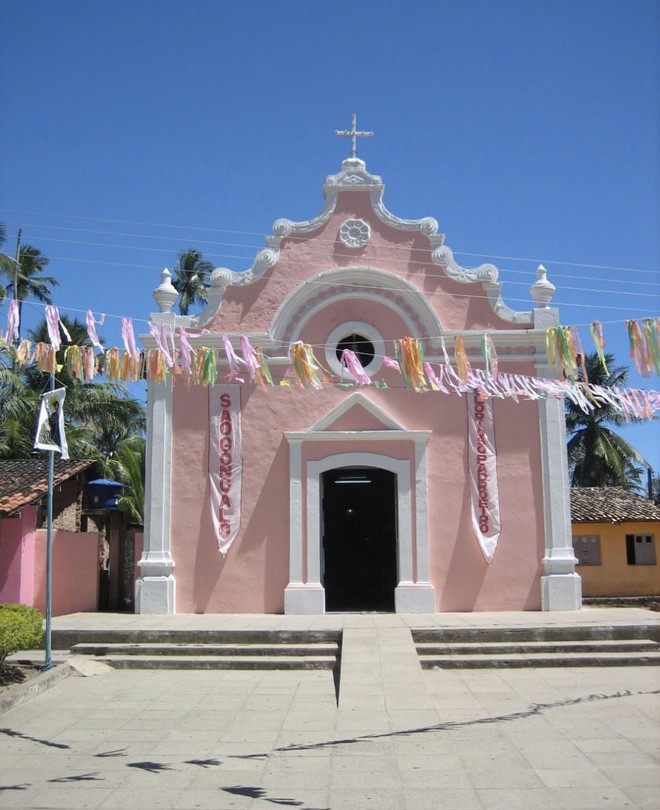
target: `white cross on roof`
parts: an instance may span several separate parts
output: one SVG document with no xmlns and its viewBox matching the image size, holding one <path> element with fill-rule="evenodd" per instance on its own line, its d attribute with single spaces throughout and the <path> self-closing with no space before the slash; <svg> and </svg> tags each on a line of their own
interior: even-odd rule
<svg viewBox="0 0 660 810">
<path fill-rule="evenodd" d="M 356 143 L 358 137 L 373 137 L 373 131 L 357 131 L 357 118 L 355 112 L 352 115 L 352 126 L 351 130 L 336 130 L 334 134 L 337 136 L 344 136 L 351 137 L 352 139 L 351 157 L 356 158 Z"/>
</svg>

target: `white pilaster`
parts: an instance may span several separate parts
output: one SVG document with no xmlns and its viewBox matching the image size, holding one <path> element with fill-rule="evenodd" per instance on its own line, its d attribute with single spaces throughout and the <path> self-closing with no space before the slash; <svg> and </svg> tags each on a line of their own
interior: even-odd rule
<svg viewBox="0 0 660 810">
<path fill-rule="evenodd" d="M 290 448 L 290 499 L 289 510 L 290 514 L 289 583 L 285 589 L 284 600 L 284 614 L 303 615 L 325 613 L 325 591 L 320 582 L 319 550 L 310 558 L 310 551 L 308 547 L 307 572 L 306 581 L 303 581 L 303 528 L 302 445 L 301 440 L 289 438 Z"/>
<path fill-rule="evenodd" d="M 538 400 L 540 433 L 544 513 L 545 551 L 543 559 L 544 573 L 541 578 L 542 611 L 580 610 L 582 601 L 581 578 L 575 571 L 576 560 L 572 544 L 569 486 L 564 405 L 563 400 L 549 398 Z M 550 369 L 542 368 L 540 374 L 551 376 Z"/>
<path fill-rule="evenodd" d="M 136 613 L 155 614 L 175 614 L 175 582 L 172 572 L 174 565 L 171 555 L 171 466 L 172 444 L 172 392 L 168 383 L 149 383 L 148 393 L 144 547 L 142 556 L 138 563 L 140 576 L 136 584 L 135 607 Z"/>
<path fill-rule="evenodd" d="M 400 581 L 395 589 L 395 613 L 435 613 L 435 590 L 429 579 L 428 521 L 427 508 L 427 468 L 426 461 L 427 439 L 415 440 L 415 554 L 416 570 L 414 581 Z"/>
</svg>

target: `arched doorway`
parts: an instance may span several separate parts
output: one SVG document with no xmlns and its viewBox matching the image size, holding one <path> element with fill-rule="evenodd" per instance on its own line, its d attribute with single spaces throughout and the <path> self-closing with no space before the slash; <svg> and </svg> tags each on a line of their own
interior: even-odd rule
<svg viewBox="0 0 660 810">
<path fill-rule="evenodd" d="M 392 472 L 374 467 L 352 466 L 333 469 L 323 472 L 321 482 L 322 510 L 323 581 L 327 611 L 394 611 L 394 591 L 397 583 L 397 476 Z"/>
</svg>

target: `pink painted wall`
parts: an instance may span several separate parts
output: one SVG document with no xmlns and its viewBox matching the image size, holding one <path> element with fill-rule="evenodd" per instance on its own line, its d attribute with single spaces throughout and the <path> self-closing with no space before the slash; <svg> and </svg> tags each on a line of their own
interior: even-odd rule
<svg viewBox="0 0 660 810">
<path fill-rule="evenodd" d="M 402 276 L 424 293 L 440 312 L 442 325 L 444 330 L 487 329 L 523 329 L 525 324 L 511 324 L 498 318 L 484 296 L 481 284 L 464 284 L 453 280 L 431 261 L 428 238 L 418 232 L 402 231 L 383 224 L 373 212 L 368 191 L 339 192 L 335 210 L 325 225 L 307 235 L 284 240 L 277 265 L 256 282 L 245 287 L 229 287 L 225 295 L 221 312 L 209 329 L 221 331 L 261 331 L 270 321 L 279 304 L 304 280 L 318 273 L 340 267 L 369 266 Z M 356 252 L 351 252 L 337 238 L 339 227 L 349 217 L 358 217 L 370 226 L 371 236 L 368 244 Z"/>
<path fill-rule="evenodd" d="M 98 587 L 99 573 L 98 554 L 99 532 L 78 533 L 56 530 L 53 535 L 52 615 L 56 616 L 79 612 L 97 611 L 98 603 Z M 35 583 L 34 605 L 43 612 L 45 609 L 46 597 L 46 530 L 37 530 L 36 534 L 34 579 Z"/>
<path fill-rule="evenodd" d="M 174 395 L 174 424 L 172 544 L 178 612 L 282 612 L 289 567 L 289 447 L 282 430 L 306 430 L 344 399 L 346 392 L 334 388 L 313 392 L 275 388 L 264 392 L 251 386 L 242 386 L 242 420 L 244 463 L 241 533 L 225 559 L 218 553 L 210 522 L 207 471 L 208 392 L 203 389 L 179 389 Z M 471 529 L 467 480 L 467 415 L 465 402 L 451 396 L 390 389 L 361 391 L 408 429 L 436 429 L 428 445 L 428 502 L 431 581 L 436 589 L 438 611 L 539 609 L 543 535 L 537 414 L 535 403 L 495 402 L 495 417 L 502 532 L 495 559 L 489 567 L 483 559 Z M 414 459 L 412 442 L 362 442 L 303 443 L 303 460 L 318 459 L 338 453 L 361 451 Z M 362 411 L 345 415 L 353 429 L 374 428 L 373 418 Z"/>
<path fill-rule="evenodd" d="M 16 518 L 0 518 L 0 604 L 18 603 L 32 605 L 34 597 L 34 566 L 35 544 L 36 507 L 26 507 Z"/>
<path fill-rule="evenodd" d="M 329 387 L 317 392 L 276 387 L 265 391 L 248 384 L 241 387 L 243 451 L 242 521 L 239 536 L 225 559 L 218 553 L 210 521 L 208 474 L 208 390 L 180 384 L 173 391 L 172 519 L 171 526 L 177 612 L 282 612 L 289 575 L 289 447 L 284 431 L 307 431 L 355 390 Z M 404 388 L 398 373 L 384 367 L 374 377 L 387 383 L 387 389 L 361 388 L 362 393 L 408 430 L 433 430 L 427 453 L 428 513 L 430 576 L 436 591 L 436 610 L 448 611 L 540 609 L 541 560 L 544 548 L 538 415 L 536 404 L 497 400 L 494 405 L 502 531 L 494 562 L 488 567 L 472 534 L 467 469 L 467 410 L 464 398 L 436 393 L 417 394 Z M 287 296 L 309 277 L 338 267 L 365 266 L 395 273 L 423 292 L 437 314 L 443 330 L 519 330 L 527 324 L 511 324 L 496 316 L 480 284 L 458 284 L 431 262 L 427 237 L 384 225 L 373 213 L 368 192 L 339 192 L 336 208 L 328 222 L 313 233 L 283 241 L 278 264 L 252 285 L 228 287 L 220 312 L 209 331 L 267 333 L 275 312 Z M 385 304 L 344 299 L 319 308 L 292 339 L 323 346 L 334 327 L 351 320 L 372 322 L 386 341 L 410 334 L 405 318 Z M 378 453 L 412 461 L 415 452 L 411 441 L 361 443 L 358 437 L 349 443 L 303 442 L 303 460 L 317 459 L 343 452 Z M 371 225 L 370 243 L 353 253 L 336 240 L 339 226 L 348 217 L 359 217 Z M 339 419 L 337 429 L 375 429 L 373 416 L 355 411 Z M 532 363 L 509 363 L 501 356 L 500 369 L 515 373 L 534 374 Z M 272 366 L 276 383 L 285 372 L 282 366 Z"/>
</svg>

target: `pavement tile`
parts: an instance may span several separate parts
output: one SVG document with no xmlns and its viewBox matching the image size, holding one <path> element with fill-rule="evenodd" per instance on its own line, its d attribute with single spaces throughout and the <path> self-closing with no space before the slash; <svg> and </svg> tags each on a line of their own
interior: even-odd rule
<svg viewBox="0 0 660 810">
<path fill-rule="evenodd" d="M 549 788 L 563 788 L 567 789 L 582 788 L 590 788 L 613 784 L 601 771 L 596 768 L 590 768 L 572 769 L 563 767 L 559 768 L 538 769 L 535 771 L 545 786 Z"/>
<path fill-rule="evenodd" d="M 612 783 L 624 788 L 645 786 L 656 786 L 660 798 L 660 764 L 656 761 L 646 758 L 645 767 L 640 767 L 641 762 L 635 767 L 601 767 L 602 772 Z"/>
<path fill-rule="evenodd" d="M 13 805 L 27 808 L 47 808 L 53 810 L 57 808 L 73 809 L 98 808 L 113 795 L 113 789 L 107 787 L 91 790 L 87 786 L 82 790 L 75 786 L 52 785 L 46 788 L 28 799 L 24 805 Z"/>
<path fill-rule="evenodd" d="M 490 788 L 477 790 L 477 794 L 484 810 L 530 810 L 539 808 L 545 810 L 566 810 L 568 805 L 562 804 L 560 798 L 547 789 L 541 787 L 532 789 Z"/>
<path fill-rule="evenodd" d="M 658 806 L 658 790 L 657 786 L 638 786 L 626 786 L 624 792 L 634 804 L 634 805 L 642 810 L 657 810 Z"/>
<path fill-rule="evenodd" d="M 406 807 L 404 794 L 400 791 L 366 788 L 357 791 L 338 788 L 330 790 L 329 805 L 332 810 L 401 810 Z"/>
<path fill-rule="evenodd" d="M 576 747 L 591 758 L 593 753 L 639 753 L 640 748 L 630 740 L 620 736 L 614 735 L 610 732 L 609 734 L 592 738 L 582 739 L 574 741 Z"/>
<path fill-rule="evenodd" d="M 371 772 L 378 771 L 382 771 L 390 773 L 396 772 L 397 768 L 397 758 L 393 756 L 391 751 L 377 756 L 373 755 L 366 758 L 356 754 L 335 754 L 332 759 L 332 765 L 333 773 L 341 774 L 359 774 L 365 771 Z"/>
<path fill-rule="evenodd" d="M 616 810 L 624 810 L 624 808 L 637 808 L 636 803 L 623 791 L 615 786 L 611 786 L 608 782 L 600 786 L 588 787 L 577 787 L 566 790 L 562 788 L 554 789 L 552 791 L 556 805 L 549 805 L 562 808 L 562 810 L 603 810 L 603 808 L 616 808 Z"/>
<path fill-rule="evenodd" d="M 411 788 L 407 787 L 405 791 L 405 810 L 453 810 L 482 810 L 483 806 L 476 793 L 473 789 L 437 788 Z"/>
<path fill-rule="evenodd" d="M 449 788 L 464 791 L 471 791 L 474 787 L 466 770 L 448 768 L 440 763 L 437 768 L 430 770 L 400 769 L 400 777 L 406 796 L 409 790 L 424 788 L 436 790 L 440 793 Z"/>
<path fill-rule="evenodd" d="M 271 794 L 281 794 L 287 791 L 298 793 L 308 790 L 319 790 L 329 788 L 331 781 L 331 774 L 328 772 L 306 772 L 296 771 L 282 774 L 278 772 L 274 773 L 270 772 L 265 773 L 262 779 L 262 786 Z"/>
<path fill-rule="evenodd" d="M 372 758 L 363 763 L 363 768 L 357 769 L 335 768 L 333 763 L 331 775 L 331 781 L 333 788 L 356 789 L 388 788 L 393 790 L 400 789 L 402 783 L 398 770 L 381 767 Z"/>
<path fill-rule="evenodd" d="M 156 810 L 168 810 L 177 804 L 182 794 L 182 790 L 168 786 L 167 789 L 154 786 L 140 788 L 136 786 L 121 788 L 112 792 L 99 806 L 106 810 Z"/>
</svg>

